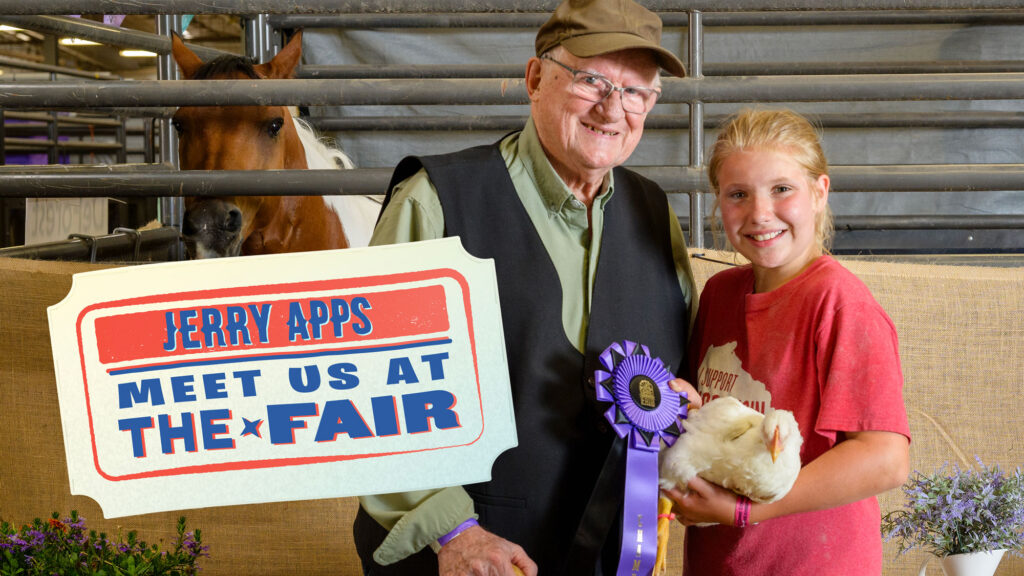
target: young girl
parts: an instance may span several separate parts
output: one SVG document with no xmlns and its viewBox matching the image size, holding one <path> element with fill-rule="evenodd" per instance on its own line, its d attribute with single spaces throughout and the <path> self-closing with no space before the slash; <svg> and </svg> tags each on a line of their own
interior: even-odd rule
<svg viewBox="0 0 1024 576">
<path fill-rule="evenodd" d="M 875 495 L 903 484 L 909 471 L 909 430 L 902 395 L 902 381 L 895 326 L 864 285 L 828 254 L 832 217 L 827 205 L 830 177 L 816 130 L 806 119 L 792 112 L 779 110 L 743 110 L 723 128 L 712 150 L 708 172 L 728 242 L 751 263 L 724 271 L 711 278 L 702 292 L 692 339 L 691 376 L 704 401 L 728 394 L 762 410 L 768 406 L 794 412 L 804 441 L 801 450 L 802 469 L 792 490 L 780 501 L 759 505 L 699 478 L 670 492 L 678 519 L 687 525 L 684 574 L 699 576 L 715 574 L 862 575 L 881 574 L 880 511 Z M 690 525 L 708 522 L 719 523 L 706 528 Z"/>
</svg>

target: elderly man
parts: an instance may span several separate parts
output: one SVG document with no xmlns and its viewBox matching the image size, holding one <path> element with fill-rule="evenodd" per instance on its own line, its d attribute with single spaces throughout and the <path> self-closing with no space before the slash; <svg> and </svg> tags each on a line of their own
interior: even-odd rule
<svg viewBox="0 0 1024 576">
<path fill-rule="evenodd" d="M 659 67 L 679 77 L 686 73 L 678 58 L 660 46 L 661 22 L 658 16 L 630 0 L 564 0 L 537 34 L 536 55 L 527 62 L 526 81 L 532 112 L 524 129 L 490 145 L 441 156 L 404 159 L 397 168 L 371 245 L 458 236 L 470 254 L 495 260 L 519 445 L 496 459 L 490 482 L 448 489 L 364 497 L 353 531 L 366 574 L 514 575 L 513 564 L 527 574 L 614 574 L 619 550 L 618 512 L 622 497 L 621 453 L 610 452 L 614 435 L 601 415 L 607 406 L 595 402 L 593 376 L 599 353 L 612 342 L 628 339 L 645 343 L 675 370 L 684 360 L 690 306 L 695 292 L 680 228 L 663 191 L 654 183 L 619 166 L 629 158 L 641 138 L 645 119 L 660 94 Z M 598 482 L 607 461 L 610 482 Z"/>
</svg>

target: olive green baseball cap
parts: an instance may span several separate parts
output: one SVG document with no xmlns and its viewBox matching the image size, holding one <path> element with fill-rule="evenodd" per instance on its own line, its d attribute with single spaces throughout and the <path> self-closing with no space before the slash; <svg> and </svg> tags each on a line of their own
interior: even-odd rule
<svg viewBox="0 0 1024 576">
<path fill-rule="evenodd" d="M 646 49 L 653 53 L 659 66 L 674 76 L 685 77 L 686 73 L 683 63 L 671 52 L 660 46 L 662 23 L 660 17 L 632 0 L 563 0 L 546 23 L 538 31 L 535 44 L 537 57 L 561 44 L 572 54 L 583 59 L 628 49 Z"/>
</svg>

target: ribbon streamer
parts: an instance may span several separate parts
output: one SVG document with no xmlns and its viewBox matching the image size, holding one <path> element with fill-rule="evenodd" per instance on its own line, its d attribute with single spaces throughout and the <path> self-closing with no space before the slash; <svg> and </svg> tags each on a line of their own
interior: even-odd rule
<svg viewBox="0 0 1024 576">
<path fill-rule="evenodd" d="M 622 536 L 617 576 L 647 576 L 653 571 L 657 545 L 658 455 L 662 441 L 671 446 L 681 433 L 679 419 L 687 416 L 687 401 L 667 385 L 673 375 L 660 359 L 652 357 L 646 346 L 629 341 L 612 343 L 599 357 L 603 369 L 595 370 L 596 396 L 599 401 L 613 403 L 604 414 L 620 438 L 626 438 L 627 445 Z"/>
</svg>

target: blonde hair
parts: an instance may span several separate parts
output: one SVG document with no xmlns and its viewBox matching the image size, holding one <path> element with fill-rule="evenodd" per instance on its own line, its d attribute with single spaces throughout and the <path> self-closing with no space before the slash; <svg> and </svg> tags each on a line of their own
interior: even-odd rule
<svg viewBox="0 0 1024 576">
<path fill-rule="evenodd" d="M 828 173 L 828 164 L 822 148 L 819 130 L 804 117 L 790 110 L 782 109 L 775 110 L 746 108 L 735 113 L 724 125 L 710 151 L 707 172 L 712 192 L 715 196 L 712 212 L 712 225 L 717 229 L 717 219 L 713 217 L 718 208 L 718 174 L 724 161 L 735 152 L 756 149 L 782 149 L 805 170 L 811 182 Z M 815 221 L 816 242 L 824 254 L 829 252 L 834 232 L 833 216 L 828 203 L 817 215 Z"/>
</svg>

